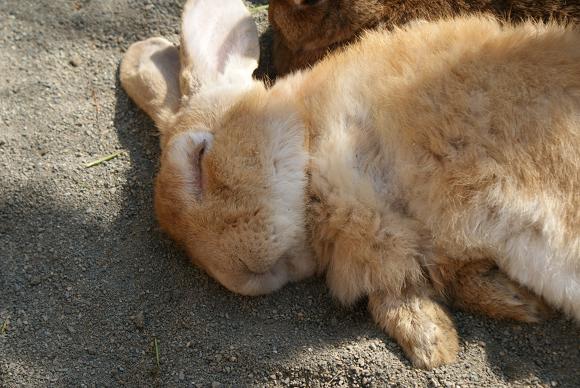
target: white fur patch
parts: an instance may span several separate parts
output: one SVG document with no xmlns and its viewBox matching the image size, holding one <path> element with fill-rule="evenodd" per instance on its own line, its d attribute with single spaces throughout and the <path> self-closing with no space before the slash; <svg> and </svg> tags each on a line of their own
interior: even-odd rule
<svg viewBox="0 0 580 388">
<path fill-rule="evenodd" d="M 270 150 L 271 150 L 270 159 L 272 186 L 272 211 L 274 215 L 273 220 L 277 234 L 291 234 L 298 229 L 302 230 L 304 223 L 304 199 L 306 184 L 305 174 L 308 158 L 304 145 L 304 129 L 300 120 L 293 115 L 272 123 Z"/>
</svg>

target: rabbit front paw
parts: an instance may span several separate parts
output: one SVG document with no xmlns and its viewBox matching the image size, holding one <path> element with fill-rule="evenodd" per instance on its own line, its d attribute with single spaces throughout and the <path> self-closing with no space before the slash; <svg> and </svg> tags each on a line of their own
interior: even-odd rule
<svg viewBox="0 0 580 388">
<path fill-rule="evenodd" d="M 376 322 L 391 336 L 398 342 L 414 366 L 425 369 L 431 369 L 446 364 L 453 363 L 456 359 L 459 347 L 457 332 L 451 319 L 445 310 L 438 304 L 427 297 L 418 296 L 406 297 L 402 299 L 393 299 L 393 297 L 380 292 L 376 292 L 369 295 L 369 308 Z"/>
</svg>

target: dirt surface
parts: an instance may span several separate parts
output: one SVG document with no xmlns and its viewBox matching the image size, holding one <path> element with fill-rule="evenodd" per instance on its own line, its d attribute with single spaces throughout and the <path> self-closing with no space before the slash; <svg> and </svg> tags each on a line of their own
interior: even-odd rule
<svg viewBox="0 0 580 388">
<path fill-rule="evenodd" d="M 396 344 L 373 325 L 363 303 L 351 310 L 341 308 L 331 299 L 321 279 L 292 285 L 269 297 L 246 298 L 231 294 L 190 264 L 183 253 L 159 231 L 152 212 L 152 182 L 158 161 L 158 142 L 152 122 L 131 103 L 118 85 L 118 64 L 129 43 L 154 35 L 163 35 L 175 41 L 182 0 L 0 0 L 0 304 L 0 387 L 123 386 L 213 386 L 229 385 L 354 386 L 498 386 L 507 385 L 580 386 L 580 331 L 576 325 L 562 317 L 534 326 L 497 322 L 454 311 L 462 342 L 458 363 L 429 372 L 413 369 Z M 84 168 L 84 164 L 121 150 L 120 156 L 91 168 Z M 263 31 L 266 10 L 256 13 Z"/>
</svg>

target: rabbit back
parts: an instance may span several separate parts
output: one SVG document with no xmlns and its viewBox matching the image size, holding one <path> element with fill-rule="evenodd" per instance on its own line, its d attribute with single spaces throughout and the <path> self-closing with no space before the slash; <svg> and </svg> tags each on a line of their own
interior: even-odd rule
<svg viewBox="0 0 580 388">
<path fill-rule="evenodd" d="M 484 13 L 495 16 L 502 20 L 521 22 L 529 19 L 546 21 L 555 20 L 562 22 L 577 23 L 580 19 L 580 3 L 575 1 L 551 0 L 530 1 L 526 0 L 505 1 L 499 0 L 407 0 L 403 1 L 383 0 L 332 0 L 308 2 L 285 0 L 271 0 L 269 7 L 269 19 L 274 31 L 273 42 L 273 65 L 278 76 L 282 76 L 292 71 L 308 67 L 339 47 L 356 39 L 365 29 L 380 28 L 392 29 L 418 19 L 427 20 L 435 20 L 459 15 Z"/>
</svg>

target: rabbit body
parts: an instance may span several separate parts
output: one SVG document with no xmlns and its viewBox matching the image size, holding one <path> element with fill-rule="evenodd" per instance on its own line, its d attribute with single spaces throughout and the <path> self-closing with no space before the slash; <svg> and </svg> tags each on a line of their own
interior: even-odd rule
<svg viewBox="0 0 580 388">
<path fill-rule="evenodd" d="M 269 76 L 282 76 L 288 73 L 314 64 L 329 52 L 355 39 L 363 30 L 377 27 L 391 29 L 417 19 L 430 20 L 464 14 L 485 13 L 494 15 L 502 19 L 518 21 L 529 19 L 548 21 L 552 19 L 576 22 L 580 19 L 580 2 L 557 0 L 515 0 L 511 1 L 495 0 L 404 0 L 400 1 L 386 0 L 321 0 L 315 1 L 269 0 L 269 20 L 273 30 L 272 55 L 272 64 L 274 68 Z"/>
<path fill-rule="evenodd" d="M 413 26 L 392 34 L 368 33 L 358 44 L 318 65 L 307 75 L 301 95 L 311 135 L 311 149 L 309 224 L 312 231 L 311 241 L 333 294 L 346 304 L 368 295 L 370 308 L 378 322 L 403 343 L 413 340 L 411 333 L 397 332 L 402 312 L 409 313 L 421 298 L 422 268 L 431 268 L 438 252 L 454 259 L 491 257 L 512 277 L 580 320 L 580 34 L 551 26 L 500 27 L 496 22 L 478 17 Z M 449 336 L 442 330 L 439 336 L 433 333 L 432 344 Z M 400 299 L 411 298 L 408 303 L 400 303 Z M 415 360 L 416 364 L 432 362 Z"/>
<path fill-rule="evenodd" d="M 434 300 L 438 291 L 449 289 L 460 303 L 505 317 L 531 316 L 540 306 L 532 297 L 489 267 L 489 257 L 511 276 L 580 321 L 580 153 L 580 31 L 567 27 L 528 23 L 516 27 L 502 26 L 488 17 L 464 17 L 431 23 L 414 23 L 393 32 L 368 32 L 360 42 L 324 60 L 310 71 L 296 73 L 277 82 L 270 90 L 250 76 L 257 62 L 258 41 L 254 23 L 239 0 L 189 0 L 185 8 L 181 52 L 160 37 L 133 44 L 121 64 L 121 83 L 132 99 L 154 119 L 161 133 L 162 159 L 155 190 L 156 213 L 162 227 L 186 249 L 192 260 L 230 290 L 251 296 L 271 292 L 291 281 L 324 272 L 331 292 L 346 305 L 366 296 L 375 322 L 396 339 L 416 366 L 430 368 L 455 360 L 458 350 L 457 334 L 448 313 Z"/>
</svg>

